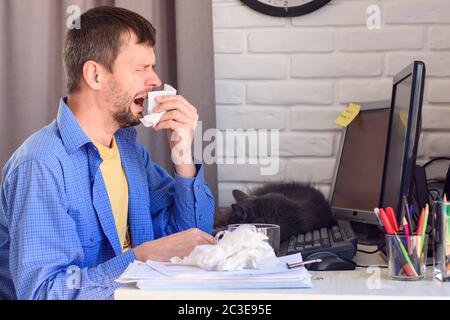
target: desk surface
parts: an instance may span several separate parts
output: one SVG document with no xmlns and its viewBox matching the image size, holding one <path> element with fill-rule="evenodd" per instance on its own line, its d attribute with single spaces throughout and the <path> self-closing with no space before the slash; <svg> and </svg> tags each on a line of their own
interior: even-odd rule
<svg viewBox="0 0 450 320">
<path fill-rule="evenodd" d="M 428 268 L 428 273 L 424 280 L 418 281 L 394 281 L 388 279 L 388 269 L 372 267 L 370 268 L 358 268 L 354 271 L 342 271 L 312 272 L 313 289 L 251 289 L 241 290 L 169 290 L 139 290 L 133 285 L 127 285 L 116 290 L 114 299 L 125 300 L 129 299 L 136 300 L 257 300 L 292 300 L 325 299 L 440 299 L 450 299 L 450 283 L 442 283 L 432 278 L 432 268 Z M 369 255 L 358 252 L 354 260 L 361 265 L 386 265 L 385 261 L 377 254 Z M 367 250 L 372 248 L 363 248 Z"/>
</svg>

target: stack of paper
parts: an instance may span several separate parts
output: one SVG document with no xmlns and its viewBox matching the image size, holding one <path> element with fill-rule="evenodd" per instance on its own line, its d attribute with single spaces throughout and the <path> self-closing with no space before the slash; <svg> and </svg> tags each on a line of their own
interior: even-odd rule
<svg viewBox="0 0 450 320">
<path fill-rule="evenodd" d="M 294 263 L 302 261 L 301 254 L 287 256 L 278 258 L 278 262 L 276 266 L 272 268 L 263 270 L 253 269 L 248 269 L 236 271 L 207 271 L 195 266 L 149 261 L 145 263 L 137 261 L 133 262 L 116 281 L 120 283 L 136 283 L 138 288 L 143 289 L 163 289 L 167 290 L 180 289 L 237 289 L 246 288 L 250 289 L 275 288 L 312 288 L 311 277 L 307 270 L 303 267 L 291 269 L 287 268 L 286 263 Z"/>
</svg>

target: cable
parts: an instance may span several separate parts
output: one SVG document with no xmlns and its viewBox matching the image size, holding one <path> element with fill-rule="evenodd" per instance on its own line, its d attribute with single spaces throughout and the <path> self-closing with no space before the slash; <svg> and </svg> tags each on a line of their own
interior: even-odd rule
<svg viewBox="0 0 450 320">
<path fill-rule="evenodd" d="M 427 179 L 427 184 L 440 184 L 445 183 L 445 179 L 437 178 L 429 178 L 431 179 Z"/>
<path fill-rule="evenodd" d="M 425 168 L 429 165 L 435 161 L 443 160 L 447 160 L 450 161 L 450 157 L 437 157 L 435 158 L 434 158 L 430 160 L 423 165 L 421 166 L 424 168 Z"/>
<path fill-rule="evenodd" d="M 440 195 L 440 190 L 435 188 L 430 188 L 429 191 L 433 191 L 439 193 Z"/>
<path fill-rule="evenodd" d="M 428 189 L 429 193 L 428 191 L 430 197 L 434 200 L 432 201 L 436 201 L 437 197 L 439 197 L 441 193 L 441 191 L 437 189 L 431 188 L 433 189 Z M 433 195 L 432 192 L 436 192 L 437 194 L 437 196 Z"/>
<path fill-rule="evenodd" d="M 378 268 L 388 268 L 388 266 L 386 265 L 381 266 L 379 265 L 368 265 L 370 266 L 356 264 L 356 267 L 365 268 L 375 267 Z"/>
<path fill-rule="evenodd" d="M 359 249 L 356 251 L 366 254 L 374 254 L 378 252 L 384 248 L 385 246 L 385 244 L 383 244 L 383 245 L 374 251 L 367 251 Z"/>
</svg>

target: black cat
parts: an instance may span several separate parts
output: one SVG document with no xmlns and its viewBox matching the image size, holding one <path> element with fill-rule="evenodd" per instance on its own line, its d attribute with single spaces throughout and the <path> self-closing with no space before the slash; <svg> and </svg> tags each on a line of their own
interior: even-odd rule
<svg viewBox="0 0 450 320">
<path fill-rule="evenodd" d="M 321 192 L 310 185 L 296 182 L 282 182 L 278 183 L 271 183 L 256 189 L 247 194 L 239 190 L 233 190 L 233 195 L 237 203 L 231 205 L 231 209 L 220 222 L 219 221 L 215 232 L 229 224 L 242 223 L 268 223 L 280 225 L 280 240 L 283 241 L 294 235 L 326 227 L 330 227 L 336 223 L 332 216 L 331 207 Z"/>
</svg>

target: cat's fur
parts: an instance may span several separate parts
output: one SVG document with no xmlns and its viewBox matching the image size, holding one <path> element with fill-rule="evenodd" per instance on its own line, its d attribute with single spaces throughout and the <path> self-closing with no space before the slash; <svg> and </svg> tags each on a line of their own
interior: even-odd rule
<svg viewBox="0 0 450 320">
<path fill-rule="evenodd" d="M 332 216 L 330 205 L 321 193 L 310 185 L 296 182 L 281 182 L 277 183 L 270 183 L 254 190 L 247 194 L 239 190 L 233 190 L 233 195 L 236 201 L 221 222 L 217 222 L 215 232 L 229 224 L 240 223 L 268 223 L 280 225 L 280 241 L 288 240 L 291 236 L 325 227 L 329 227 L 336 223 Z"/>
</svg>

